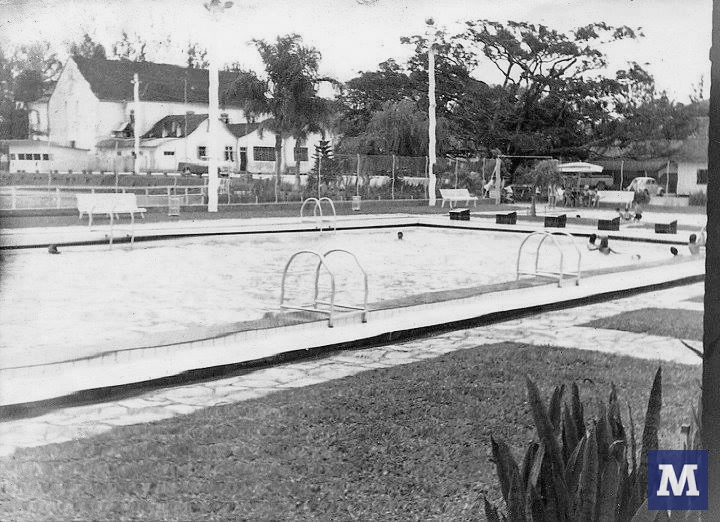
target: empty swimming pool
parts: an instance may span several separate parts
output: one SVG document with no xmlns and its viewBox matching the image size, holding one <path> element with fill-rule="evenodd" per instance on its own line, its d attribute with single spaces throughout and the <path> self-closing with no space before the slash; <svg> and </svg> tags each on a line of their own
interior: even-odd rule
<svg viewBox="0 0 720 522">
<path fill-rule="evenodd" d="M 516 255 L 525 234 L 411 227 L 340 231 L 336 233 L 287 233 L 217 236 L 136 243 L 132 250 L 129 245 L 78 247 L 63 247 L 61 255 L 50 255 L 43 249 L 4 251 L 0 284 L 0 353 L 5 361 L 29 350 L 71 350 L 74 346 L 93 344 L 110 348 L 115 341 L 152 332 L 179 331 L 196 327 L 225 324 L 261 318 L 265 313 L 279 311 L 280 282 L 285 263 L 296 250 L 326 251 L 337 247 L 354 252 L 369 276 L 369 302 L 403 298 L 427 292 L 477 286 L 514 280 Z M 667 245 L 614 241 L 612 247 L 627 254 L 605 256 L 585 249 L 584 238 L 576 239 L 583 256 L 583 270 L 638 264 L 630 254 L 642 254 L 642 262 L 669 258 Z M 317 261 L 309 258 L 292 265 L 288 280 L 289 297 L 303 300 L 311 293 Z M 361 280 L 350 264 L 339 259 L 332 267 L 337 276 L 338 301 L 361 301 Z M 558 264 L 557 254 L 550 248 L 542 259 L 549 267 Z M 322 279 L 321 292 L 327 292 L 327 279 Z M 568 248 L 566 263 L 574 260 Z M 397 239 L 397 231 L 403 231 L 403 240 Z"/>
</svg>

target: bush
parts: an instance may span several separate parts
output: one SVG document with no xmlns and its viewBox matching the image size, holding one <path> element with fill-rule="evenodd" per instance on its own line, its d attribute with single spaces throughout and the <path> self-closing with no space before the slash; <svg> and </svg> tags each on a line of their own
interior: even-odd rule
<svg viewBox="0 0 720 522">
<path fill-rule="evenodd" d="M 702 191 L 692 192 L 689 196 L 689 206 L 706 206 L 707 202 L 707 194 Z"/>
<path fill-rule="evenodd" d="M 505 443 L 491 438 L 492 452 L 509 520 L 579 520 L 588 521 L 611 520 L 630 520 L 641 510 L 647 513 L 647 451 L 658 448 L 658 433 L 661 404 L 661 367 L 656 373 L 650 394 L 641 442 L 640 464 L 637 463 L 636 438 L 631 416 L 628 434 L 623 425 L 616 390 L 613 385 L 606 405 L 599 400 L 597 406 L 598 418 L 586 423 L 584 416 L 585 406 L 580 400 L 578 386 L 572 383 L 570 404 L 563 403 L 564 385 L 555 388 L 547 409 L 536 385 L 526 376 L 529 402 L 540 442 L 531 442 L 519 467 Z M 505 517 L 485 499 L 485 513 L 488 521 L 498 521 Z"/>
</svg>

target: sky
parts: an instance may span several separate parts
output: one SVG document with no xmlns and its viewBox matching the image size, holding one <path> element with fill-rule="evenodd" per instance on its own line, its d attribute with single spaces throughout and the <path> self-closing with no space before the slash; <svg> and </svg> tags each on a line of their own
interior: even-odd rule
<svg viewBox="0 0 720 522">
<path fill-rule="evenodd" d="M 426 18 L 433 17 L 438 25 L 451 31 L 465 20 L 487 19 L 500 21 L 515 20 L 543 24 L 563 31 L 593 22 L 640 27 L 645 36 L 637 41 L 617 43 L 605 49 L 610 60 L 610 75 L 632 60 L 644 65 L 655 76 L 658 87 L 677 100 L 685 103 L 704 77 L 706 98 L 709 93 L 711 20 L 712 0 L 374 0 L 236 0 L 217 23 L 212 21 L 200 0 L 0 0 L 0 44 L 5 50 L 35 40 L 47 40 L 59 50 L 65 49 L 67 42 L 80 40 L 85 31 L 108 48 L 119 39 L 123 30 L 163 44 L 151 49 L 149 59 L 158 62 L 182 64 L 185 58 L 183 49 L 191 40 L 207 47 L 214 41 L 220 63 L 238 62 L 260 72 L 262 67 L 258 54 L 249 41 L 254 38 L 270 40 L 280 35 L 296 32 L 322 53 L 321 73 L 345 81 L 389 58 L 402 63 L 411 53 L 411 47 L 400 43 L 400 36 L 424 33 Z M 474 75 L 490 84 L 499 80 L 492 66 L 485 64 Z"/>
</svg>

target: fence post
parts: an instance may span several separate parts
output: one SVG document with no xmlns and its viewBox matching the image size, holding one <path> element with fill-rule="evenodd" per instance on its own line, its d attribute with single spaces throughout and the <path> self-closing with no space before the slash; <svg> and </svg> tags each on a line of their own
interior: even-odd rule
<svg viewBox="0 0 720 522">
<path fill-rule="evenodd" d="M 186 206 L 189 205 L 188 189 L 187 185 L 184 189 L 185 203 Z"/>
<path fill-rule="evenodd" d="M 430 195 L 429 188 L 429 157 L 425 155 L 425 175 L 428 179 L 428 183 L 425 185 L 426 189 L 426 195 L 429 200 L 429 193 Z"/>
<path fill-rule="evenodd" d="M 11 187 L 11 209 L 13 209 L 13 210 L 17 208 L 17 190 L 15 186 Z"/>
<path fill-rule="evenodd" d="M 56 186 L 55 191 L 56 207 L 57 209 L 61 208 L 60 205 L 60 188 Z"/>
<path fill-rule="evenodd" d="M 356 196 L 359 196 L 359 188 L 360 168 L 360 155 L 358 152 L 357 156 L 356 173 Z"/>
<path fill-rule="evenodd" d="M 459 159 L 457 158 L 455 158 L 455 184 L 454 188 L 457 189 L 458 177 L 458 171 Z"/>
</svg>

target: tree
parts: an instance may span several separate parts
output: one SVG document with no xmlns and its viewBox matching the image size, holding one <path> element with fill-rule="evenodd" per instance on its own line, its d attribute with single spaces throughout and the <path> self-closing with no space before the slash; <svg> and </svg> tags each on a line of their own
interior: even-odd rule
<svg viewBox="0 0 720 522">
<path fill-rule="evenodd" d="M 207 50 L 199 45 L 200 44 L 190 42 L 186 50 L 187 60 L 187 64 L 189 68 L 202 69 L 207 69 L 209 66 L 209 62 L 207 58 Z"/>
<path fill-rule="evenodd" d="M 322 82 L 335 82 L 331 79 L 319 76 L 318 71 L 321 55 L 314 47 L 303 46 L 301 37 L 295 33 L 290 35 L 278 37 L 275 43 L 269 43 L 262 40 L 253 40 L 265 65 L 266 80 L 261 79 L 253 71 L 240 71 L 233 85 L 234 94 L 244 101 L 246 114 L 251 118 L 266 115 L 272 116 L 260 123 L 259 132 L 272 131 L 275 136 L 275 193 L 277 202 L 277 190 L 281 177 L 283 141 L 288 138 L 303 139 L 311 132 L 318 132 L 330 118 L 330 106 L 327 101 L 317 96 L 317 86 Z M 299 188 L 299 173 L 296 173 L 296 183 Z"/>
<path fill-rule="evenodd" d="M 88 33 L 84 33 L 81 42 L 72 42 L 68 47 L 68 51 L 71 56 L 78 56 L 93 59 L 106 59 L 106 51 L 103 45 L 93 40 L 93 39 Z"/>
<path fill-rule="evenodd" d="M 121 60 L 141 62 L 146 61 L 146 54 L 147 42 L 138 35 L 136 34 L 131 38 L 126 31 L 123 31 L 120 40 L 113 44 L 112 49 L 114 58 Z"/>
</svg>

